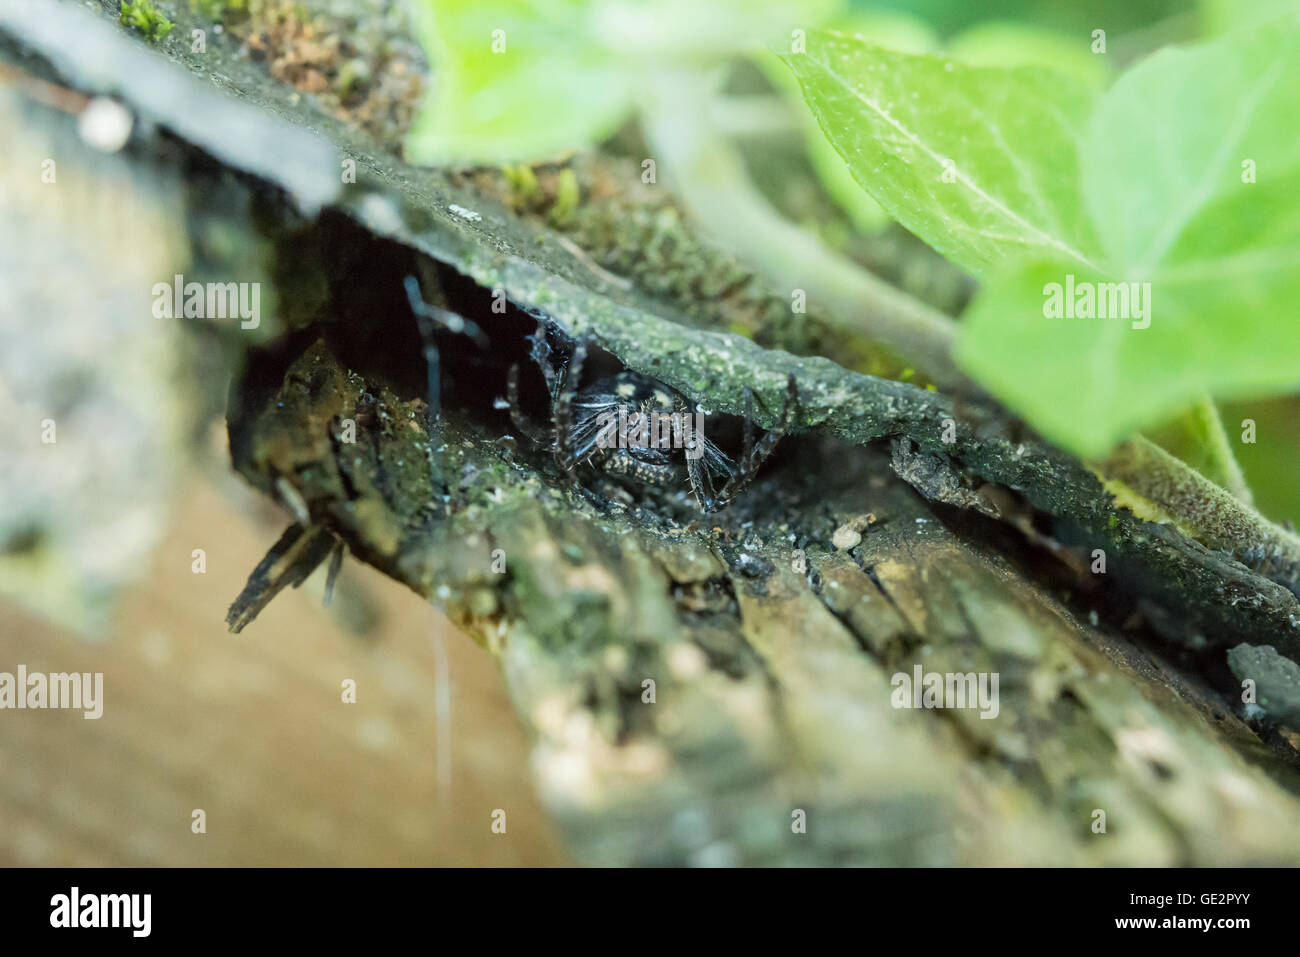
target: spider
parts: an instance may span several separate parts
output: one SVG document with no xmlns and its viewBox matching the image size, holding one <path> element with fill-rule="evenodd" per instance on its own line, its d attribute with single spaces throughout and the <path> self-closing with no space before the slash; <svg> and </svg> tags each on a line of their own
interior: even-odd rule
<svg viewBox="0 0 1300 957">
<path fill-rule="evenodd" d="M 665 487 L 678 485 L 685 476 L 702 511 L 709 514 L 722 509 L 751 482 L 780 439 L 792 426 L 798 401 L 794 376 L 788 378 L 785 406 L 778 429 L 754 441 L 753 392 L 745 389 L 744 452 L 738 464 L 703 434 L 703 414 L 692 408 L 683 395 L 664 384 L 628 370 L 579 387 L 587 347 L 576 341 L 558 363 L 542 327 L 533 335 L 531 355 L 543 374 L 550 398 L 552 427 L 549 431 L 529 422 L 522 413 L 518 395 L 518 364 L 511 366 L 507 387 L 507 402 L 514 425 L 537 446 L 550 452 L 561 469 L 572 477 L 581 464 L 628 482 Z"/>
</svg>

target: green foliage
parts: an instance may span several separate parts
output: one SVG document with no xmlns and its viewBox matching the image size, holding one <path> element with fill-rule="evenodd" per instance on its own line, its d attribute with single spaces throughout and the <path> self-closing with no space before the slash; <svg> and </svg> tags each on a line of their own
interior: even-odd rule
<svg viewBox="0 0 1300 957">
<path fill-rule="evenodd" d="M 1093 28 L 1103 27 L 1116 35 L 1138 30 L 1160 21 L 1186 13 L 1190 0 L 1088 0 L 1084 2 L 1063 2 L 1059 0 L 981 0 L 977 3 L 970 0 L 854 0 L 858 5 L 883 10 L 904 10 L 912 16 L 920 18 L 947 36 L 984 22 L 995 21 L 1014 21 L 1037 24 L 1046 29 L 1086 37 Z M 1242 8 L 1264 0 L 1220 0 Z"/>
<path fill-rule="evenodd" d="M 197 14 L 213 21 L 223 21 L 228 14 L 247 14 L 250 9 L 250 0 L 189 0 L 191 9 Z"/>
<path fill-rule="evenodd" d="M 1136 428 L 1164 419 L 1208 390 L 1225 396 L 1287 389 L 1300 377 L 1300 338 L 1293 329 L 1300 292 L 1300 146 L 1293 134 L 1293 118 L 1300 114 L 1300 19 L 1291 18 L 1195 47 L 1164 51 L 1136 65 L 1100 97 L 1076 77 L 1041 68 L 981 69 L 937 57 L 905 55 L 832 33 L 810 36 L 807 54 L 786 57 L 813 112 L 864 188 L 907 227 L 985 283 L 968 316 L 958 355 L 963 367 L 1048 435 L 1082 455 L 1100 454 Z M 1044 314 L 1048 288 L 1069 276 L 1082 283 L 1150 282 L 1151 320 L 1051 318 Z M 1256 180 L 1250 183 L 1242 165 L 1249 159 Z"/>
<path fill-rule="evenodd" d="M 1102 86 L 1110 74 L 1104 59 L 1091 55 L 1085 48 L 1067 36 L 1026 24 L 994 23 L 980 25 L 958 36 L 947 45 L 948 55 L 971 65 L 1026 66 L 1048 66 L 1073 74 L 1093 88 Z M 811 162 L 824 188 L 848 213 L 857 228 L 864 233 L 877 232 L 889 223 L 891 219 L 871 195 L 859 186 L 845 162 L 808 113 L 806 147 Z M 877 46 L 905 53 L 938 53 L 942 45 L 937 35 L 921 21 L 899 14 L 872 11 L 859 11 L 832 24 L 835 31 L 864 39 Z M 767 69 L 768 75 L 779 88 L 798 92 L 798 81 L 783 67 L 779 70 Z M 774 54 L 762 60 L 764 66 L 780 61 Z"/>
<path fill-rule="evenodd" d="M 762 38 L 784 52 L 805 36 L 806 50 L 784 56 L 821 132 L 808 130 L 807 151 L 823 183 L 864 231 L 879 228 L 890 215 L 983 283 L 968 313 L 956 354 L 964 369 L 1050 437 L 1081 455 L 1099 455 L 1128 434 L 1172 416 L 1209 393 L 1229 397 L 1279 392 L 1300 380 L 1300 337 L 1291 329 L 1300 295 L 1300 147 L 1290 132 L 1300 111 L 1300 29 L 1294 16 L 1194 47 L 1164 51 L 1132 67 L 1106 91 L 1110 56 L 1092 52 L 1093 32 L 1071 21 L 1064 36 L 1014 22 L 984 23 L 947 41 L 948 58 L 887 47 L 932 51 L 941 44 L 918 20 L 857 9 L 845 15 L 834 0 L 796 7 L 786 0 L 417 0 L 418 30 L 436 70 L 432 91 L 408 139 L 408 154 L 417 161 L 500 164 L 542 160 L 602 140 L 640 110 L 652 145 L 699 127 L 711 83 L 701 81 L 736 54 L 756 55 L 780 90 L 793 90 L 754 44 Z M 1071 284 L 1108 304 L 1150 283 L 1149 323 L 1132 301 L 1123 318 L 1066 318 L 1046 312 L 1051 288 Z M 1119 12 L 1109 0 L 1097 0 L 1114 30 L 1169 13 L 1163 0 Z M 1000 17 L 1040 16 L 1038 0 L 1001 0 L 990 9 Z M 935 23 L 969 24 L 967 5 L 933 0 Z M 1207 20 L 1228 21 L 1223 2 L 1203 0 Z M 834 22 L 861 36 L 819 31 L 822 22 Z M 670 174 L 682 178 L 696 173 L 679 163 Z"/>
<path fill-rule="evenodd" d="M 1036 69 L 994 70 L 972 68 L 951 59 L 889 51 L 847 36 L 823 33 L 811 37 L 807 53 L 786 58 L 823 130 L 847 162 L 859 183 L 905 226 L 973 275 L 983 279 L 1016 260 L 1095 245 L 1091 224 L 1084 215 L 1077 166 L 1077 129 L 1085 122 L 1091 98 L 1087 89 L 1072 77 Z"/>
<path fill-rule="evenodd" d="M 1078 37 L 1027 24 L 1008 22 L 990 22 L 974 27 L 954 38 L 947 46 L 948 55 L 969 65 L 995 67 L 1039 66 L 1070 73 L 1092 88 L 1099 89 L 1111 78 L 1109 58 L 1092 53 L 1088 44 Z M 903 49 L 891 44 L 881 44 L 896 49 Z"/>
<path fill-rule="evenodd" d="M 813 0 L 796 8 L 785 0 L 510 0 L 416 0 L 417 31 L 438 77 L 407 141 L 407 153 L 414 161 L 498 164 L 551 158 L 610 136 L 640 104 L 661 94 L 660 76 L 675 70 L 708 71 L 727 56 L 764 40 L 777 39 L 788 45 L 790 30 L 823 24 L 839 5 L 838 0 Z"/>
<path fill-rule="evenodd" d="M 550 212 L 550 221 L 559 228 L 572 223 L 580 201 L 580 189 L 576 175 L 572 169 L 565 167 L 559 174 L 555 201 Z"/>
<path fill-rule="evenodd" d="M 879 232 L 892 220 L 871 195 L 860 188 L 845 162 L 823 133 L 810 113 L 802 110 L 805 129 L 805 147 L 811 164 L 825 190 L 846 212 L 857 229 L 866 234 Z M 880 46 L 910 52 L 932 52 L 938 48 L 938 38 L 924 23 L 901 14 L 857 11 L 850 16 L 836 20 L 833 25 L 837 31 L 865 37 Z M 775 87 L 797 100 L 800 95 L 799 84 L 776 54 L 764 50 L 757 61 Z"/>
<path fill-rule="evenodd" d="M 1201 0 L 1199 5 L 1202 30 L 1207 36 L 1226 32 L 1246 26 L 1255 25 L 1266 20 L 1275 18 L 1297 7 L 1297 0 L 1252 0 L 1248 3 L 1243 3 L 1239 0 Z"/>
<path fill-rule="evenodd" d="M 174 26 L 157 8 L 151 0 L 123 0 L 120 11 L 120 22 L 136 29 L 152 42 L 158 42 L 164 39 Z"/>
</svg>

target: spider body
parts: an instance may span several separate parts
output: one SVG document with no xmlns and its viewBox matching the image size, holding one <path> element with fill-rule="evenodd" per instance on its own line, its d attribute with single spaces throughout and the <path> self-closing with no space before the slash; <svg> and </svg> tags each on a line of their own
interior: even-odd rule
<svg viewBox="0 0 1300 957">
<path fill-rule="evenodd" d="M 570 454 L 607 473 L 639 484 L 670 486 L 678 484 L 687 474 L 684 456 L 694 454 L 693 435 L 696 430 L 693 421 L 702 421 L 702 415 L 693 415 L 684 397 L 661 383 L 630 371 L 624 371 L 585 386 L 574 394 L 571 404 L 572 415 L 569 428 Z M 673 455 L 674 450 L 681 450 L 684 455 Z"/>
<path fill-rule="evenodd" d="M 780 431 L 765 434 L 755 443 L 751 392 L 746 389 L 745 450 L 740 462 L 734 461 L 704 434 L 704 415 L 679 392 L 651 378 L 626 370 L 583 386 L 579 384 L 586 351 L 582 342 L 575 343 L 559 361 L 541 328 L 533 338 L 532 355 L 546 380 L 551 404 L 551 429 L 541 429 L 523 417 L 518 398 L 518 366 L 510 368 L 507 400 L 515 426 L 540 447 L 550 452 L 559 466 L 572 477 L 580 466 L 604 473 L 627 484 L 672 487 L 688 481 L 699 506 L 706 513 L 721 510 L 752 481 L 763 461 L 771 454 L 782 433 L 790 428 L 797 401 L 795 382 L 790 376 Z"/>
</svg>

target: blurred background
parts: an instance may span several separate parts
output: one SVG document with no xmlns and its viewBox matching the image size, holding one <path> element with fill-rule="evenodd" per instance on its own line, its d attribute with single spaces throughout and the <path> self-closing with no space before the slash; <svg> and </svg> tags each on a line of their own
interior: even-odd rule
<svg viewBox="0 0 1300 957">
<path fill-rule="evenodd" d="M 107 632 L 91 640 L 6 602 L 0 603 L 0 670 L 104 672 L 104 717 L 87 721 L 78 710 L 0 712 L 0 864 L 7 866 L 140 866 L 545 865 L 567 861 L 531 787 L 526 739 L 488 654 L 408 590 L 356 561 L 345 564 L 330 611 L 322 609 L 323 574 L 280 596 L 239 636 L 225 631 L 224 612 L 286 518 L 234 482 L 214 481 L 195 471 L 182 481 L 173 523 L 147 561 L 144 582 L 127 590 Z M 445 642 L 451 713 L 439 724 L 437 639 Z M 509 814 L 506 834 L 492 833 L 492 812 L 500 807 Z M 207 574 L 193 574 L 191 551 L 206 548 Z M 356 680 L 356 704 L 341 702 L 341 682 Z M 206 811 L 206 834 L 192 834 L 192 811 Z M 367 619 L 364 636 L 345 620 L 348 610 Z"/>
</svg>

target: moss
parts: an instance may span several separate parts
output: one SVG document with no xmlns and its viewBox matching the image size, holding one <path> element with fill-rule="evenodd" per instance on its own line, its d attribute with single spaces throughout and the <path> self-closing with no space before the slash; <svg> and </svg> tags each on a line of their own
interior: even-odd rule
<svg viewBox="0 0 1300 957">
<path fill-rule="evenodd" d="M 566 167 L 559 175 L 555 201 L 550 213 L 551 224 L 560 227 L 570 225 L 573 221 L 580 203 L 580 189 L 576 175 L 572 169 Z"/>
<path fill-rule="evenodd" d="M 361 91 L 371 83 L 373 76 L 370 66 L 363 57 L 355 57 L 343 64 L 339 70 L 335 83 L 335 91 L 341 100 L 347 100 L 355 93 Z"/>
<path fill-rule="evenodd" d="M 250 0 L 189 0 L 191 9 L 198 15 L 215 22 L 225 20 L 228 14 L 247 14 L 250 10 Z"/>
<path fill-rule="evenodd" d="M 497 198 L 517 214 L 558 227 L 600 270 L 628 281 L 651 299 L 669 304 L 695 327 L 731 332 L 764 347 L 784 350 L 799 355 L 823 355 L 855 371 L 886 378 L 899 378 L 903 364 L 886 349 L 862 336 L 845 336 L 816 302 L 808 302 L 805 311 L 796 311 L 789 293 L 777 293 L 754 269 L 712 240 L 663 186 L 642 186 L 635 167 L 607 155 L 583 154 L 567 166 L 541 164 L 530 167 L 482 168 L 456 171 L 449 177 L 454 183 Z M 571 218 L 567 214 L 568 200 L 561 197 L 569 175 L 575 176 L 582 196 Z M 545 238 L 538 236 L 534 245 L 545 245 Z"/>
<path fill-rule="evenodd" d="M 515 166 L 507 166 L 502 169 L 509 187 L 511 203 L 516 209 L 527 209 L 539 200 L 541 196 L 541 189 L 536 175 L 531 167 L 525 163 Z"/>
<path fill-rule="evenodd" d="M 133 27 L 140 32 L 151 42 L 160 42 L 169 34 L 173 26 L 172 22 L 165 17 L 151 0 L 123 0 L 120 12 L 120 23 Z"/>
<path fill-rule="evenodd" d="M 1139 438 L 1122 445 L 1099 467 L 1107 480 L 1107 490 L 1116 496 L 1120 504 L 1151 521 L 1174 521 L 1183 534 L 1212 548 L 1224 550 L 1242 561 L 1254 546 L 1266 545 L 1275 548 L 1293 564 L 1300 553 L 1300 539 L 1285 530 L 1272 525 L 1252 511 L 1242 509 L 1231 494 L 1194 471 L 1186 469 L 1166 451 L 1153 443 Z M 1281 580 L 1289 582 L 1300 576 L 1290 570 Z"/>
</svg>

